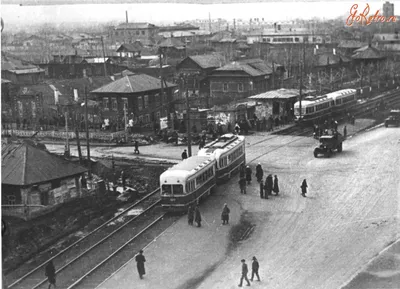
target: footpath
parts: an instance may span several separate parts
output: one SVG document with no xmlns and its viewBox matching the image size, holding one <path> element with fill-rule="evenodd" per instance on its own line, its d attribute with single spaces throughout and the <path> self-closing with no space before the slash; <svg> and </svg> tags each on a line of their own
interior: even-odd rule
<svg viewBox="0 0 400 289">
<path fill-rule="evenodd" d="M 96 288 L 99 289 L 125 288 L 180 289 L 186 289 L 195 288 L 222 263 L 229 255 L 237 254 L 234 249 L 238 242 L 237 234 L 247 225 L 243 219 L 243 213 L 242 204 L 254 204 L 256 210 L 265 210 L 262 204 L 256 201 L 260 197 L 257 195 L 258 185 L 255 181 L 250 185 L 247 196 L 238 193 L 238 175 L 230 181 L 218 188 L 218 192 L 199 206 L 203 219 L 201 228 L 187 225 L 186 216 L 182 217 L 162 234 L 144 248 L 146 274 L 143 280 L 139 279 L 136 267 L 136 263 L 133 258 Z M 144 152 L 149 155 L 155 154 L 159 157 L 172 156 L 180 156 L 183 147 L 171 147 L 165 148 L 143 148 Z M 358 119 L 354 125 L 347 124 L 347 133 L 349 137 L 372 126 L 375 121 L 367 119 Z M 246 137 L 246 146 L 262 141 L 270 133 L 259 132 Z M 231 211 L 229 225 L 222 225 L 220 215 L 226 201 Z M 232 264 L 232 278 L 239 280 L 241 269 L 240 259 L 244 256 L 237 256 L 238 264 Z M 263 288 L 263 283 L 252 282 L 252 287 Z M 230 284 L 226 284 L 226 288 L 237 288 L 237 282 Z M 251 256 L 245 256 L 248 265 L 251 266 Z M 345 125 L 340 125 L 338 129 L 342 132 Z M 118 148 L 122 153 L 126 148 Z M 196 147 L 192 154 L 198 152 Z"/>
</svg>

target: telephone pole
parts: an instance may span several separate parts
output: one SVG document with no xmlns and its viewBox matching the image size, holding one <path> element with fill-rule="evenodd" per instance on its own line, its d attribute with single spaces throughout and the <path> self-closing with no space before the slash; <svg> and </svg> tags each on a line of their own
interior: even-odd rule
<svg viewBox="0 0 400 289">
<path fill-rule="evenodd" d="M 303 67 L 305 59 L 305 47 L 303 43 L 303 56 L 301 61 L 300 59 L 300 81 L 299 98 L 299 122 L 301 122 L 302 112 L 302 92 L 303 78 Z"/>
<path fill-rule="evenodd" d="M 88 169 L 88 176 L 90 180 L 92 178 L 91 169 L 90 150 L 89 134 L 88 117 L 88 103 L 87 92 L 87 88 L 85 85 L 85 121 L 86 131 L 87 147 L 87 151 Z"/>
<path fill-rule="evenodd" d="M 192 156 L 191 145 L 191 135 L 190 118 L 190 112 L 189 95 L 189 90 L 187 86 L 187 82 L 185 79 L 186 87 L 186 101 L 187 109 L 186 113 L 187 121 L 187 131 L 188 139 L 187 137 L 188 145 L 188 156 L 190 157 Z"/>
<path fill-rule="evenodd" d="M 69 144 L 68 129 L 68 111 L 66 111 L 65 114 L 65 122 L 66 138 L 66 145 L 65 152 L 68 157 L 70 156 L 70 148 Z"/>
<path fill-rule="evenodd" d="M 107 68 L 106 64 L 105 51 L 104 45 L 103 36 L 101 36 L 102 48 L 103 53 L 104 69 L 104 75 L 106 78 L 107 74 Z"/>
</svg>

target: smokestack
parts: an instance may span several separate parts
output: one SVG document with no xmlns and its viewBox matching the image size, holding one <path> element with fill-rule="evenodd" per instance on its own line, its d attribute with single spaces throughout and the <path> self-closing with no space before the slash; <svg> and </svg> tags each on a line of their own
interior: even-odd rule
<svg viewBox="0 0 400 289">
<path fill-rule="evenodd" d="M 126 23 L 128 23 L 128 11 L 126 11 Z"/>
</svg>

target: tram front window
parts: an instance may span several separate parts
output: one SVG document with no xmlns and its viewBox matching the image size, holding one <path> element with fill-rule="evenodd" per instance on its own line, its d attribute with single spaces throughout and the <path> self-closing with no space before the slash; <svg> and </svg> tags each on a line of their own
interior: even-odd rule
<svg viewBox="0 0 400 289">
<path fill-rule="evenodd" d="M 172 195 L 172 186 L 170 185 L 162 185 L 162 194 L 165 195 Z"/>
<path fill-rule="evenodd" d="M 173 189 L 173 194 L 176 195 L 183 195 L 183 185 L 172 185 Z"/>
</svg>

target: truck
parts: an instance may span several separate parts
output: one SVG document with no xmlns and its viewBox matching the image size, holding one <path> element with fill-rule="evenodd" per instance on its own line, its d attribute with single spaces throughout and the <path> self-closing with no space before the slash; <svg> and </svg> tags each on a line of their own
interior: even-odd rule
<svg viewBox="0 0 400 289">
<path fill-rule="evenodd" d="M 391 110 L 388 118 L 385 119 L 385 126 L 386 128 L 390 125 L 400 126 L 400 109 L 396 109 L 398 110 Z"/>
<path fill-rule="evenodd" d="M 314 157 L 316 158 L 321 154 L 322 154 L 326 157 L 330 157 L 333 153 L 335 151 L 339 152 L 338 153 L 342 152 L 343 148 L 343 144 L 344 138 L 340 133 L 336 132 L 334 134 L 330 135 L 322 135 L 319 139 L 320 145 L 314 149 Z"/>
</svg>

